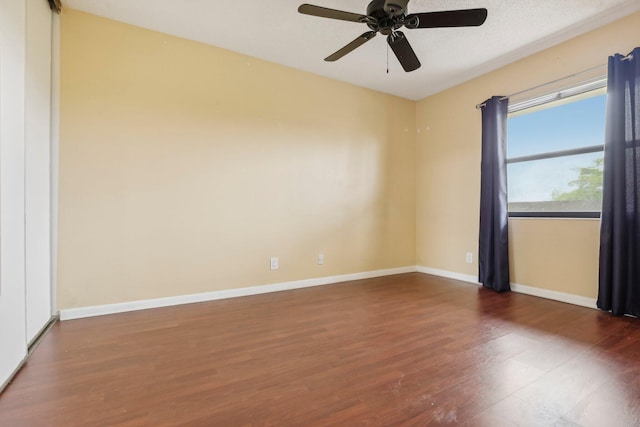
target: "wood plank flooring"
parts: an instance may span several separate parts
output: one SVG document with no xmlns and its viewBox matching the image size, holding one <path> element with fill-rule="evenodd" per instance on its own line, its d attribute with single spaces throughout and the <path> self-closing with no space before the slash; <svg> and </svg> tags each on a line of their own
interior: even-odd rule
<svg viewBox="0 0 640 427">
<path fill-rule="evenodd" d="M 414 273 L 320 287 L 63 322 L 53 327 L 13 382 L 0 397 L 0 426 L 36 426 L 414 426 L 437 425 L 502 426 L 640 426 L 640 324 L 637 319 L 613 317 L 599 311 L 513 293 L 500 295 L 472 285 L 418 273 Z"/>
</svg>

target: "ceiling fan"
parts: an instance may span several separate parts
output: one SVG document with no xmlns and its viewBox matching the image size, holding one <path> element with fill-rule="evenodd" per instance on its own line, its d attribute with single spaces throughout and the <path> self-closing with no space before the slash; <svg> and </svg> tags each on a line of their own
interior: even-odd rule
<svg viewBox="0 0 640 427">
<path fill-rule="evenodd" d="M 365 15 L 338 10 L 307 4 L 302 4 L 298 9 L 299 13 L 308 15 L 366 24 L 371 29 L 325 59 L 330 62 L 337 60 L 359 47 L 376 36 L 378 32 L 387 36 L 387 42 L 406 72 L 414 71 L 421 66 L 420 62 L 403 32 L 398 30 L 403 26 L 409 29 L 478 26 L 483 24 L 487 17 L 487 9 L 481 8 L 407 14 L 407 8 L 408 0 L 373 0 L 369 4 Z"/>
</svg>

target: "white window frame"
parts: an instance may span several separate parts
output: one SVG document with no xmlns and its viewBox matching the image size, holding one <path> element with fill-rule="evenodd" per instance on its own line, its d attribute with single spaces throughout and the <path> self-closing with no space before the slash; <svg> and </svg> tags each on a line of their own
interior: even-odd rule
<svg viewBox="0 0 640 427">
<path fill-rule="evenodd" d="M 508 119 L 523 114 L 527 114 L 546 107 L 550 103 L 561 105 L 558 101 L 567 99 L 567 103 L 576 102 L 582 98 L 575 98 L 584 95 L 584 98 L 600 95 L 596 92 L 606 93 L 607 79 L 604 77 L 593 81 L 550 93 L 545 95 L 525 100 L 511 104 L 508 108 Z M 523 156 L 515 157 L 507 157 L 506 162 L 508 164 L 555 158 L 604 151 L 604 143 L 596 145 L 580 147 L 572 149 L 546 152 Z M 543 211 L 515 212 L 509 211 L 509 217 L 513 218 L 524 217 L 529 217 L 538 218 L 542 217 L 569 218 L 600 218 L 601 211 Z"/>
</svg>

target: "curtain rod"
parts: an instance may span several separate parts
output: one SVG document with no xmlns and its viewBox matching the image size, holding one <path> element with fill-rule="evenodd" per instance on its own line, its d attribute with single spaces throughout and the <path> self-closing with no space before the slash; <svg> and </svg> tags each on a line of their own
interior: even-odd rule
<svg viewBox="0 0 640 427">
<path fill-rule="evenodd" d="M 544 87 L 550 85 L 572 78 L 580 75 L 585 74 L 604 67 L 608 65 L 608 63 L 606 63 L 584 70 L 575 73 L 570 75 L 566 76 L 547 82 L 541 84 L 518 92 L 513 93 L 509 95 L 501 97 L 500 100 L 506 99 Z M 622 60 L 631 60 L 633 57 L 632 53 L 622 58 Z M 487 104 L 483 102 L 475 106 L 476 109 L 479 109 Z"/>
</svg>

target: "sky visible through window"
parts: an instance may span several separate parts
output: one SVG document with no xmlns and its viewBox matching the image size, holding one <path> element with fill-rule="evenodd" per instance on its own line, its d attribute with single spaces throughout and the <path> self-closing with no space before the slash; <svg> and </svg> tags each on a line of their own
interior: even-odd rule
<svg viewBox="0 0 640 427">
<path fill-rule="evenodd" d="M 510 158 L 604 144 L 604 136 L 606 95 L 602 94 L 562 105 L 512 117 L 508 121 L 508 142 L 507 157 Z M 580 168 L 593 166 L 596 159 L 604 157 L 602 152 L 593 153 L 550 159 L 508 164 L 508 189 L 510 202 L 551 201 L 554 194 L 572 190 L 570 183 L 578 177 Z"/>
</svg>

